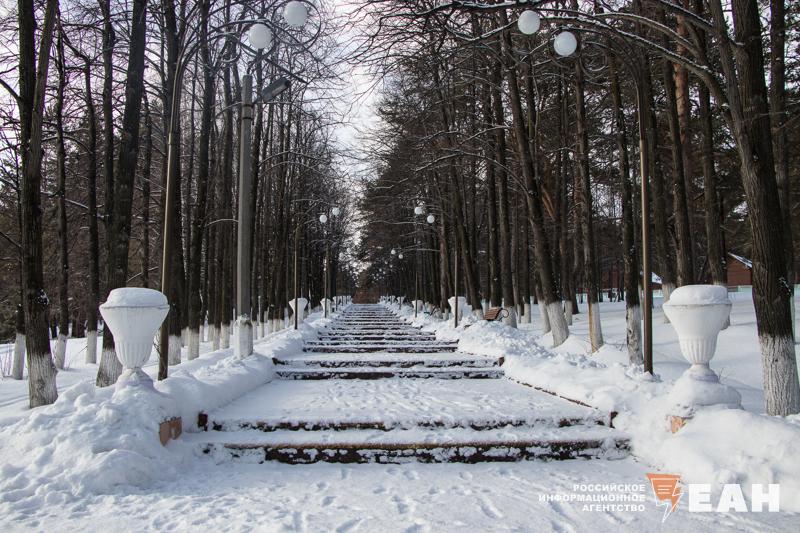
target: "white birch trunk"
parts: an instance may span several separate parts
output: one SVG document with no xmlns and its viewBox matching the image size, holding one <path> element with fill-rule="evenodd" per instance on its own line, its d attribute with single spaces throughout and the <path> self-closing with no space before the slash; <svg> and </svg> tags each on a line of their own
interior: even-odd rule
<svg viewBox="0 0 800 533">
<path fill-rule="evenodd" d="M 522 322 L 528 324 L 532 323 L 531 310 L 531 306 L 530 302 L 525 302 L 523 308 L 523 317 Z"/>
<path fill-rule="evenodd" d="M 569 300 L 564 300 L 563 304 L 565 319 L 568 326 L 573 326 L 573 321 L 572 302 Z"/>
</svg>

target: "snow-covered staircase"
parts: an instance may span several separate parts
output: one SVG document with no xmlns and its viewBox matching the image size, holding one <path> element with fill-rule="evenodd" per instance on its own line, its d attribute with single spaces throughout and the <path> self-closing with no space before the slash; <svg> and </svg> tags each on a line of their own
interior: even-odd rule
<svg viewBox="0 0 800 533">
<path fill-rule="evenodd" d="M 380 305 L 352 305 L 337 315 L 315 341 L 307 342 L 303 353 L 275 359 L 278 379 L 207 416 L 206 432 L 189 436 L 204 452 L 220 458 L 259 462 L 273 460 L 290 463 L 333 462 L 466 462 L 605 457 L 619 457 L 627 454 L 628 439 L 610 426 L 608 415 L 504 379 L 501 359 L 457 352 L 457 342 L 438 341 L 433 334 L 422 332 Z"/>
</svg>

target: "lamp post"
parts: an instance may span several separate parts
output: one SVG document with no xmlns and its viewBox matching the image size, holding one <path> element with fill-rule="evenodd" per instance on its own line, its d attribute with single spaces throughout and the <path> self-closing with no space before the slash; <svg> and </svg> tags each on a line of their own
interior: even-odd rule
<svg viewBox="0 0 800 533">
<path fill-rule="evenodd" d="M 328 305 L 327 301 L 328 297 L 328 270 L 329 248 L 329 244 L 326 237 L 325 239 L 325 245 L 326 245 L 323 269 L 323 278 L 324 286 L 323 301 L 322 301 L 324 317 L 327 318 L 328 314 Z M 323 228 L 323 236 L 325 232 L 325 226 L 328 221 L 328 218 L 326 214 L 320 214 L 319 220 Z"/>
<path fill-rule="evenodd" d="M 417 231 L 416 217 L 425 213 L 425 206 L 421 204 L 414 207 L 414 212 L 415 216 L 414 221 L 414 233 L 415 253 L 414 282 L 414 316 L 416 319 L 418 314 L 419 278 L 419 243 Z"/>
<path fill-rule="evenodd" d="M 645 372 L 653 373 L 652 320 L 652 278 L 650 249 L 649 206 L 649 177 L 650 165 L 647 154 L 647 135 L 651 135 L 646 125 L 647 113 L 645 107 L 646 95 L 637 75 L 633 77 L 636 88 L 636 100 L 638 119 L 639 152 L 641 187 L 641 212 L 643 292 L 643 355 Z M 553 47 L 557 55 L 564 57 L 570 56 L 577 50 L 578 42 L 576 37 L 572 32 L 564 30 L 557 33 L 553 41 Z M 540 27 L 540 16 L 534 11 L 525 9 L 518 19 L 518 27 L 523 34 L 530 35 L 536 33 Z M 614 54 L 625 59 L 628 67 L 635 71 L 641 68 L 641 64 L 631 64 L 630 59 L 619 52 L 619 47 L 615 47 Z"/>
<path fill-rule="evenodd" d="M 252 177 L 251 173 L 253 102 L 252 91 L 252 76 L 246 73 L 242 80 L 241 123 L 239 169 L 239 204 L 237 226 L 237 289 L 236 308 L 238 312 L 237 325 L 237 336 L 234 353 L 241 358 L 253 354 L 253 336 L 251 316 L 251 274 L 253 223 L 253 213 L 245 208 L 252 194 Z M 289 88 L 290 82 L 282 77 L 270 83 L 262 92 L 260 98 L 265 104 L 271 101 Z M 250 28 L 249 39 L 255 47 L 270 45 L 271 37 L 268 28 L 262 24 L 255 24 Z"/>
<path fill-rule="evenodd" d="M 326 246 L 324 264 L 324 290 L 323 305 L 324 317 L 327 318 L 328 314 L 328 306 L 330 283 L 330 232 L 325 230 L 325 228 L 330 218 L 324 213 L 319 216 L 319 220 L 323 228 L 323 236 Z M 340 213 L 340 209 L 335 206 L 331 210 L 331 217 L 337 217 Z"/>
<path fill-rule="evenodd" d="M 178 165 L 176 158 L 178 137 L 179 115 L 178 103 L 181 95 L 183 75 L 188 64 L 187 59 L 199 49 L 201 41 L 184 45 L 177 57 L 173 84 L 170 95 L 171 109 L 167 139 L 167 158 L 165 186 L 165 208 L 163 230 L 163 242 L 161 264 L 161 291 L 169 300 L 172 286 L 172 272 L 171 263 L 174 259 L 174 246 L 173 229 L 175 222 L 174 196 L 179 192 L 174 190 L 177 186 L 176 175 Z M 288 27 L 297 29 L 304 26 L 309 15 L 306 2 L 292 0 L 283 6 L 282 16 Z M 258 51 L 268 48 L 272 43 L 272 32 L 266 24 L 257 21 L 252 24 L 248 34 L 248 39 L 253 48 Z M 169 347 L 168 321 L 161 326 L 159 345 L 160 354 L 158 379 L 166 379 L 168 371 L 167 366 Z M 249 129 L 252 118 L 252 78 L 248 75 L 242 80 L 244 85 L 249 84 L 249 90 L 243 91 L 242 110 L 242 128 L 244 133 L 245 123 Z M 237 351 L 252 353 L 252 323 L 248 329 L 245 325 L 245 333 L 249 332 L 250 342 L 245 337 L 236 343 Z M 271 99 L 288 87 L 288 81 L 282 78 L 270 86 L 273 95 Z M 227 28 L 240 25 L 242 20 L 224 24 L 218 27 L 216 37 L 229 35 Z M 237 293 L 237 307 L 240 315 L 247 313 L 249 322 L 249 280 L 248 282 L 247 307 L 242 307 L 241 295 Z M 245 241 L 249 256 L 252 237 L 252 214 L 248 214 L 250 221 L 250 230 Z M 249 162 L 250 141 L 245 144 L 243 136 L 240 154 L 246 153 Z M 241 227 L 241 219 L 237 237 L 240 254 L 242 250 Z M 187 20 L 202 3 L 198 1 L 186 15 Z M 210 40 L 211 36 L 201 31 L 198 39 Z M 237 291 L 242 292 L 242 287 L 237 275 Z M 294 44 L 309 44 L 318 37 L 319 32 L 306 43 Z M 281 70 L 289 72 L 273 62 L 271 63 Z M 243 205 L 240 201 L 240 218 Z M 267 97 L 267 90 L 261 95 Z M 250 115 L 245 120 L 246 112 Z M 249 163 L 245 166 L 249 171 Z"/>
</svg>

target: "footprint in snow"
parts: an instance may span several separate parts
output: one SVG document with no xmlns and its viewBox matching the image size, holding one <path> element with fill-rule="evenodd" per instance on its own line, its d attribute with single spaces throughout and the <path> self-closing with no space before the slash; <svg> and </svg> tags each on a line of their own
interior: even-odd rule
<svg viewBox="0 0 800 533">
<path fill-rule="evenodd" d="M 430 527 L 426 524 L 421 522 L 417 522 L 411 527 L 404 529 L 405 533 L 425 533 L 430 531 Z"/>
<path fill-rule="evenodd" d="M 334 530 L 338 533 L 346 533 L 360 529 L 360 525 L 363 521 L 363 518 L 355 518 L 344 523 Z"/>
<path fill-rule="evenodd" d="M 419 475 L 415 470 L 406 470 L 404 473 L 405 477 L 410 480 L 418 480 L 420 476 Z"/>
<path fill-rule="evenodd" d="M 406 514 L 413 513 L 415 506 L 413 502 L 409 498 L 398 496 L 394 496 L 393 500 L 397 506 L 398 512 L 401 514 Z"/>
<path fill-rule="evenodd" d="M 323 498 L 322 502 L 322 506 L 325 507 L 329 506 L 335 501 L 336 497 L 334 496 L 327 496 Z"/>
</svg>

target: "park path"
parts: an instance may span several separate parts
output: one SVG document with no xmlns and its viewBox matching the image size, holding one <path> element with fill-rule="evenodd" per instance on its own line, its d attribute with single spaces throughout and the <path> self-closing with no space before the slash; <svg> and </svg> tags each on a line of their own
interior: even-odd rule
<svg viewBox="0 0 800 533">
<path fill-rule="evenodd" d="M 187 436 L 207 454 L 251 462 L 276 461 L 291 463 L 331 462 L 335 463 L 452 462 L 514 461 L 528 459 L 614 458 L 627 455 L 627 439 L 610 425 L 609 414 L 524 386 L 505 377 L 501 359 L 459 352 L 457 341 L 442 341 L 410 324 L 381 305 L 354 304 L 341 311 L 317 337 L 305 343 L 303 352 L 276 359 L 276 379 L 207 416 L 206 432 Z"/>
</svg>

